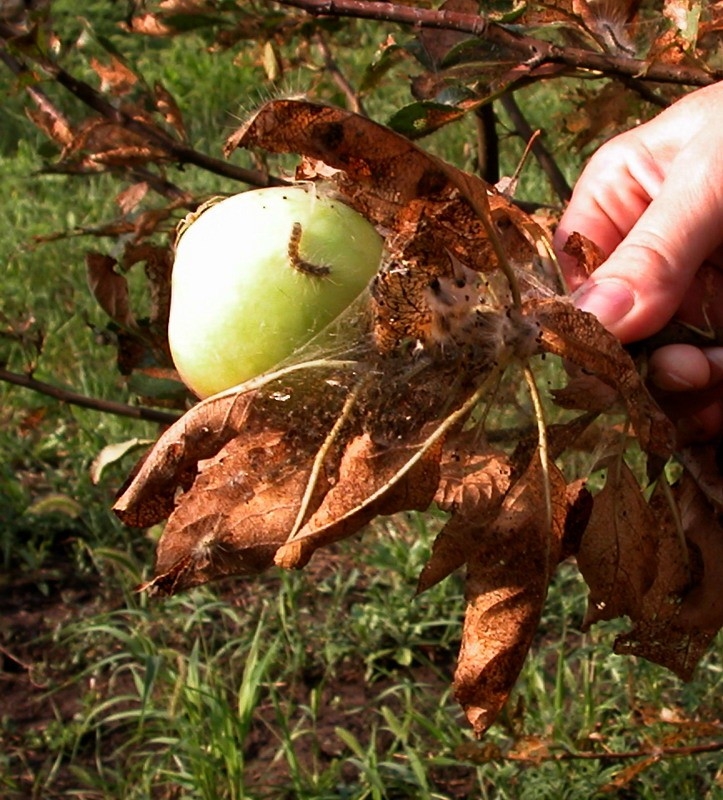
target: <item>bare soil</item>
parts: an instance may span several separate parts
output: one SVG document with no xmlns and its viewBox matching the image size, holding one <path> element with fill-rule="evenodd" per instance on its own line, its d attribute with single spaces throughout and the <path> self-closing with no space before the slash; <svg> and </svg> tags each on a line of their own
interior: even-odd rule
<svg viewBox="0 0 723 800">
<path fill-rule="evenodd" d="M 41 797 L 46 800 L 67 796 L 68 791 L 81 799 L 98 797 L 95 789 L 84 790 L 66 756 L 56 762 L 57 754 L 47 743 L 60 741 L 60 730 L 84 715 L 83 700 L 89 690 L 89 679 L 79 680 L 73 676 L 83 658 L 69 651 L 57 634 L 62 627 L 73 620 L 123 605 L 121 598 L 109 596 L 99 577 L 77 574 L 72 563 L 58 559 L 53 569 L 31 574 L 0 572 L 0 795 L 7 799 Z M 292 707 L 310 702 L 313 689 L 322 691 L 315 730 L 295 740 L 295 754 L 300 763 L 322 769 L 349 754 L 334 730 L 340 726 L 366 745 L 380 694 L 386 687 L 380 680 L 371 685 L 366 681 L 363 664 L 345 663 L 331 679 L 310 671 L 289 688 Z M 259 797 L 292 799 L 284 765 L 277 759 L 279 740 L 274 734 L 275 711 L 271 703 L 261 701 L 256 713 L 256 720 L 244 746 L 248 785 L 257 787 Z M 473 769 L 459 765 L 429 776 L 442 796 L 452 799 L 471 797 Z M 437 671 L 420 663 L 408 667 L 408 675 L 431 695 L 440 697 L 447 687 Z M 95 771 L 95 759 L 105 757 L 92 746 L 78 748 L 72 764 Z M 426 654 L 433 660 L 452 669 L 453 653 L 441 652 Z M 357 769 L 348 761 L 343 768 L 343 778 L 352 784 Z M 391 735 L 382 731 L 376 734 L 380 753 L 389 745 Z M 158 797 L 170 800 L 183 795 L 165 785 Z M 110 759 L 115 745 L 112 734 L 102 739 Z M 323 571 L 333 567 L 320 561 L 317 568 Z M 394 710 L 394 697 L 384 702 Z M 113 691 L 123 690 L 115 681 Z M 101 695 L 105 687 L 94 687 Z M 45 783 L 52 770 L 52 781 Z"/>
</svg>

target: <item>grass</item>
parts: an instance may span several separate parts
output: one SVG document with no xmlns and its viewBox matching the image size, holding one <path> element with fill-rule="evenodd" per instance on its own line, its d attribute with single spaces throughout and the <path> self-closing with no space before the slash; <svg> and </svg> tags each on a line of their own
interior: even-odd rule
<svg viewBox="0 0 723 800">
<path fill-rule="evenodd" d="M 462 582 L 456 575 L 415 599 L 414 584 L 441 521 L 436 515 L 410 514 L 379 522 L 360 538 L 315 558 L 303 573 L 270 573 L 254 582 L 230 581 L 155 603 L 133 588 L 147 578 L 156 531 L 140 532 L 121 527 L 109 510 L 115 492 L 134 461 L 131 455 L 108 467 L 97 485 L 90 480 L 90 464 L 105 444 L 156 435 L 154 427 L 71 407 L 4 384 L 0 388 L 0 595 L 3 599 L 0 734 L 0 795 L 9 798 L 198 798 L 203 800 L 365 798 L 493 798 L 501 800 L 594 797 L 608 786 L 607 797 L 723 797 L 719 753 L 664 758 L 656 748 L 721 737 L 723 666 L 719 649 L 711 652 L 687 686 L 650 664 L 609 654 L 615 626 L 581 632 L 585 589 L 572 565 L 563 565 L 551 590 L 538 637 L 506 711 L 482 744 L 472 740 L 449 690 L 463 611 Z M 118 185 L 106 177 L 80 178 L 40 175 L 42 142 L 25 120 L 9 83 L 0 132 L 4 227 L 0 248 L 3 275 L 1 360 L 17 371 L 33 366 L 35 376 L 100 397 L 134 399 L 114 369 L 112 349 L 97 342 L 105 321 L 86 290 L 83 261 L 87 248 L 113 249 L 113 243 L 72 236 L 46 245 L 33 244 L 33 236 L 97 224 L 114 216 Z M 85 11 L 118 48 L 133 47 L 147 82 L 159 79 L 183 102 L 191 142 L 215 154 L 245 108 L 269 91 L 252 49 L 207 58 L 199 39 L 138 43 L 117 32 L 109 5 L 95 1 Z M 461 126 L 449 135 L 436 135 L 427 144 L 439 154 L 471 165 L 471 127 Z M 381 120 L 405 93 L 404 64 L 367 104 Z M 206 174 L 169 168 L 171 175 L 199 194 L 233 189 Z M 354 71 L 374 47 L 371 25 L 354 40 L 361 46 L 339 50 L 344 70 Z M 651 757 L 625 760 L 553 759 L 549 754 L 588 753 L 593 747 L 613 752 L 645 750 Z M 332 86 L 300 68 L 289 80 L 341 102 Z M 69 42 L 84 29 L 69 2 L 56 3 Z M 542 89 L 532 88 L 529 98 L 541 125 L 555 113 Z M 513 169 L 519 150 L 507 148 L 505 170 Z M 541 190 L 539 177 L 530 180 L 530 193 Z M 635 775 L 624 772 L 632 763 L 644 767 Z"/>
</svg>

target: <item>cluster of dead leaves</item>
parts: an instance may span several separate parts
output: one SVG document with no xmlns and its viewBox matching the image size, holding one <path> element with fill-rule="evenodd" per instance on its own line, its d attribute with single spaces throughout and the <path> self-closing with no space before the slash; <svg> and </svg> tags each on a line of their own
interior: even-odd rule
<svg viewBox="0 0 723 800">
<path fill-rule="evenodd" d="M 159 405 L 184 406 L 188 398 L 188 393 L 175 370 L 169 348 L 167 332 L 170 303 L 172 253 L 168 247 L 144 242 L 126 241 L 120 261 L 106 254 L 94 251 L 86 254 L 86 274 L 89 288 L 96 301 L 110 320 L 104 335 L 113 339 L 116 347 L 119 372 L 128 378 L 137 394 Z M 143 264 L 147 299 L 146 315 L 142 316 L 132 311 L 128 273 L 139 265 Z"/>
<path fill-rule="evenodd" d="M 140 464 L 114 508 L 124 523 L 144 527 L 169 519 L 158 546 L 155 575 L 145 588 L 167 595 L 228 575 L 251 576 L 269 567 L 302 568 L 318 548 L 360 532 L 375 516 L 437 504 L 450 514 L 418 583 L 421 592 L 462 566 L 466 569 L 467 610 L 455 682 L 456 695 L 479 735 L 489 727 L 509 696 L 535 634 L 552 574 L 560 560 L 575 555 L 591 591 L 587 622 L 629 616 L 633 628 L 616 642 L 616 650 L 646 656 L 687 678 L 723 621 L 723 605 L 716 591 L 723 563 L 720 487 L 703 464 L 709 453 L 688 451 L 679 478 L 671 485 L 664 470 L 675 449 L 673 426 L 650 396 L 631 357 L 599 323 L 559 295 L 546 233 L 493 187 L 434 158 L 391 130 L 353 113 L 302 101 L 278 100 L 267 104 L 227 142 L 227 153 L 239 146 L 303 154 L 297 177 L 329 185 L 386 233 L 387 253 L 368 295 L 318 343 L 278 370 L 199 403 L 168 429 Z M 503 397 L 504 376 L 548 352 L 568 362 L 569 383 L 553 399 L 559 406 L 580 411 L 570 419 L 519 436 L 514 448 L 492 447 L 487 436 L 489 409 Z M 583 475 L 565 476 L 566 454 L 586 433 L 602 455 L 598 467 L 607 471 L 604 489 L 592 494 Z M 625 448 L 634 438 L 647 461 L 647 478 L 642 484 L 625 462 Z M 623 416 L 623 428 L 611 433 L 603 422 L 611 410 Z M 570 249 L 583 262 L 595 252 L 577 240 Z"/>
</svg>

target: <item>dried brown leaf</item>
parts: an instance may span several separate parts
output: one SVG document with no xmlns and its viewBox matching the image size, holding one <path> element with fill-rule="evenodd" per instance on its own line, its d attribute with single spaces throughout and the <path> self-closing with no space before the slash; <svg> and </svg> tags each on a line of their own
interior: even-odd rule
<svg viewBox="0 0 723 800">
<path fill-rule="evenodd" d="M 569 409 L 579 409 L 599 413 L 622 413 L 625 408 L 619 393 L 614 387 L 604 382 L 594 375 L 590 374 L 580 367 L 570 365 L 567 386 L 552 390 L 551 394 L 555 402 L 559 407 Z"/>
<path fill-rule="evenodd" d="M 351 197 L 355 198 L 368 218 L 391 229 L 400 230 L 405 208 L 414 201 L 439 200 L 452 189 L 441 165 L 431 156 L 401 136 L 367 118 L 335 107 L 294 100 L 275 100 L 263 105 L 249 121 L 228 138 L 224 150 L 227 156 L 238 147 L 258 147 L 271 152 L 301 153 L 345 172 Z"/>
<path fill-rule="evenodd" d="M 693 481 L 685 476 L 667 497 L 658 487 L 650 501 L 656 523 L 655 580 L 643 599 L 643 603 L 638 615 L 634 617 L 632 631 L 616 638 L 615 653 L 640 656 L 666 667 L 685 680 L 690 679 L 697 664 L 723 623 L 723 604 L 720 599 L 721 569 L 723 554 L 723 531 L 716 515 Z M 670 500 L 676 504 L 676 514 L 671 513 Z"/>
<path fill-rule="evenodd" d="M 199 473 L 189 491 L 181 495 L 158 543 L 153 580 L 145 587 L 158 594 L 171 594 L 229 575 L 254 575 L 272 566 L 276 551 L 284 542 L 299 510 L 304 488 L 309 477 L 311 462 L 299 464 L 295 441 L 282 431 L 264 430 L 253 435 L 233 438 L 216 456 L 198 465 Z M 316 489 L 321 493 L 326 487 L 319 481 Z"/>
<path fill-rule="evenodd" d="M 126 127 L 99 115 L 85 120 L 76 132 L 71 142 L 65 147 L 61 157 L 61 162 L 70 165 L 74 164 L 88 170 L 99 170 L 106 166 L 131 166 L 167 160 L 167 151 L 151 145 L 145 137 L 130 130 Z M 133 105 L 122 110 L 148 125 L 154 126 L 153 117 Z"/>
<path fill-rule="evenodd" d="M 723 528 L 719 514 L 693 480 L 684 475 L 679 484 L 679 503 L 681 519 L 686 539 L 693 552 L 692 560 L 697 568 L 693 570 L 694 580 L 690 589 L 683 598 L 678 619 L 681 625 L 697 630 L 717 632 L 723 625 L 723 555 Z"/>
<path fill-rule="evenodd" d="M 38 128 L 53 141 L 62 147 L 66 147 L 70 145 L 74 136 L 73 131 L 68 122 L 63 115 L 45 109 L 25 108 L 25 113 Z"/>
<path fill-rule="evenodd" d="M 148 183 L 144 181 L 130 185 L 116 196 L 115 201 L 124 215 L 131 213 L 140 203 L 146 195 L 150 187 Z"/>
<path fill-rule="evenodd" d="M 592 373 L 617 391 L 626 405 L 628 414 L 642 448 L 648 453 L 667 458 L 671 455 L 675 441 L 675 428 L 652 398 L 632 360 L 619 341 L 602 326 L 594 315 L 576 309 L 566 300 L 556 298 L 543 300 L 531 300 L 525 303 L 525 312 L 535 318 L 540 326 L 540 345 L 545 351 L 553 353 Z"/>
<path fill-rule="evenodd" d="M 617 772 L 613 778 L 602 785 L 598 791 L 602 793 L 612 794 L 613 792 L 618 795 L 646 770 L 661 760 L 662 755 L 659 753 L 653 753 L 647 757 L 638 759 L 631 764 Z"/>
<path fill-rule="evenodd" d="M 679 459 L 684 466 L 687 472 L 697 484 L 701 491 L 713 505 L 718 512 L 723 512 L 723 477 L 722 466 L 723 444 L 720 440 L 690 445 L 681 449 L 677 454 Z"/>
<path fill-rule="evenodd" d="M 144 263 L 150 298 L 149 325 L 163 340 L 158 342 L 164 350 L 168 350 L 166 335 L 171 301 L 171 277 L 173 262 L 173 253 L 170 246 L 160 246 L 145 242 L 139 243 L 129 241 L 124 248 L 122 264 L 124 270 L 128 270 L 134 265 L 140 262 Z"/>
<path fill-rule="evenodd" d="M 511 467 L 509 458 L 502 450 L 494 450 L 483 442 L 478 442 L 476 431 L 472 429 L 451 438 L 445 451 L 441 466 L 440 484 L 434 500 L 443 511 L 454 512 L 459 509 L 465 513 L 488 503 L 498 496 L 504 496 L 510 484 Z"/>
<path fill-rule="evenodd" d="M 583 235 L 577 232 L 573 232 L 568 238 L 563 248 L 564 253 L 572 257 L 575 261 L 575 271 L 582 277 L 587 278 L 602 264 L 605 259 L 605 255 L 599 246 Z"/>
<path fill-rule="evenodd" d="M 549 489 L 552 502 L 552 521 L 548 522 L 545 486 L 548 479 L 543 473 L 539 460 L 535 458 L 528 469 L 507 495 L 498 518 L 486 531 L 480 531 L 478 549 L 469 557 L 466 585 L 467 608 L 460 653 L 454 680 L 455 695 L 473 726 L 476 735 L 481 736 L 493 722 L 506 702 L 521 669 L 538 626 L 551 574 L 559 558 L 567 507 L 564 478 L 553 464 L 549 470 Z"/>
<path fill-rule="evenodd" d="M 123 23 L 123 27 L 130 32 L 145 35 L 159 37 L 167 37 L 175 35 L 178 31 L 174 28 L 163 21 L 162 15 L 151 13 L 146 13 L 133 16 L 125 23 Z"/>
<path fill-rule="evenodd" d="M 304 177 L 309 178 L 310 158 L 323 162 L 322 172 L 329 174 L 328 167 L 338 171 L 332 176 L 337 188 L 358 211 L 378 225 L 402 235 L 431 231 L 438 253 L 447 250 L 468 267 L 484 274 L 491 281 L 490 292 L 498 298 L 498 306 L 504 305 L 509 288 L 504 276 L 500 274 L 498 253 L 488 238 L 488 228 L 494 223 L 499 239 L 513 261 L 530 265 L 540 254 L 539 243 L 546 239 L 544 232 L 526 215 L 479 177 L 468 174 L 436 158 L 396 132 L 365 117 L 339 108 L 296 100 L 275 100 L 265 104 L 227 140 L 224 151 L 227 156 L 238 147 L 259 147 L 271 152 L 298 153 L 306 156 Z"/>
<path fill-rule="evenodd" d="M 285 568 L 299 568 L 304 566 L 316 549 L 353 534 L 376 516 L 392 514 L 402 510 L 424 510 L 429 507 L 439 482 L 439 464 L 442 444 L 441 440 L 424 452 L 423 457 L 401 475 L 400 470 L 405 469 L 410 461 L 420 449 L 420 444 L 404 442 L 390 446 L 376 444 L 367 433 L 351 440 L 347 445 L 338 468 L 338 473 L 319 507 L 298 533 L 280 548 L 276 556 L 276 563 Z"/>
<path fill-rule="evenodd" d="M 443 460 L 440 484 L 435 499 L 441 508 L 452 513 L 451 518 L 436 537 L 429 560 L 420 574 L 417 589 L 418 594 L 427 590 L 463 565 L 478 546 L 481 531 L 498 516 L 501 505 L 510 486 L 511 466 L 508 457 L 500 451 L 478 452 L 469 446 L 472 442 L 467 442 L 458 438 L 446 452 Z"/>
<path fill-rule="evenodd" d="M 157 82 L 154 86 L 154 93 L 156 106 L 168 125 L 177 133 L 181 141 L 187 141 L 187 134 L 181 110 L 172 94 L 160 83 Z"/>
<path fill-rule="evenodd" d="M 87 278 L 90 290 L 98 303 L 108 316 L 124 329 L 133 329 L 137 327 L 136 321 L 130 307 L 128 285 L 125 277 L 116 271 L 117 261 L 112 257 L 96 252 L 91 252 L 86 254 L 86 262 Z"/>
<path fill-rule="evenodd" d="M 109 92 L 117 96 L 121 96 L 129 93 L 138 82 L 138 78 L 130 68 L 115 56 L 111 56 L 111 64 L 104 64 L 95 58 L 91 58 L 90 65 L 101 79 L 101 91 L 105 92 Z"/>
<path fill-rule="evenodd" d="M 604 488 L 595 496 L 592 512 L 577 555 L 578 566 L 590 589 L 585 625 L 621 616 L 640 617 L 645 594 L 649 591 L 655 579 L 656 527 L 656 518 L 643 496 L 637 480 L 627 465 L 614 457 L 605 462 L 608 470 Z"/>
<path fill-rule="evenodd" d="M 196 405 L 161 435 L 154 446 L 138 466 L 114 506 L 114 511 L 125 524 L 137 527 L 148 527 L 164 520 L 174 511 L 177 491 L 190 489 L 198 472 L 198 463 L 215 455 L 245 428 L 254 394 L 213 397 Z"/>
<path fill-rule="evenodd" d="M 158 551 L 157 575 L 151 585 L 157 592 L 176 591 L 237 571 L 246 575 L 250 563 L 261 569 L 275 561 L 286 567 L 301 567 L 318 547 L 353 534 L 376 515 L 429 506 L 439 481 L 439 466 L 444 430 L 434 421 L 398 440 L 386 441 L 379 435 L 385 428 L 384 413 L 368 404 L 385 401 L 375 391 L 360 404 L 360 414 L 355 413 L 359 390 L 371 383 L 352 369 L 347 376 L 319 363 L 313 369 L 295 368 L 201 402 L 162 436 L 116 505 L 116 511 L 128 524 L 149 525 L 171 514 Z M 311 406 L 308 397 L 325 398 Z"/>
<path fill-rule="evenodd" d="M 567 450 L 580 444 L 581 439 L 599 415 L 597 411 L 582 414 L 564 423 L 554 423 L 546 426 L 546 436 L 548 443 L 548 455 L 551 460 L 559 458 Z M 525 470 L 536 453 L 539 446 L 539 433 L 537 428 L 527 430 L 524 434 L 516 436 L 517 444 L 511 458 L 514 473 L 515 477 Z"/>
<path fill-rule="evenodd" d="M 593 507 L 593 496 L 587 488 L 587 479 L 581 478 L 567 485 L 566 490 L 566 500 L 567 512 L 564 525 L 561 546 L 560 561 L 578 553 L 580 545 L 591 516 Z"/>
</svg>

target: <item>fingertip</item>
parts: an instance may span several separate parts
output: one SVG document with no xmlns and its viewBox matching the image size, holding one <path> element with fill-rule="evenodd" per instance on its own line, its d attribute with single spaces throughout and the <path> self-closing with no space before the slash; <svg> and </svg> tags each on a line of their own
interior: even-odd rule
<svg viewBox="0 0 723 800">
<path fill-rule="evenodd" d="M 614 333 L 616 327 L 634 307 L 635 297 L 631 287 L 622 281 L 615 279 L 599 279 L 595 278 L 587 281 L 574 292 L 572 296 L 573 301 L 578 309 L 594 314 L 603 325 Z"/>
<path fill-rule="evenodd" d="M 683 344 L 673 344 L 658 349 L 651 356 L 648 363 L 648 376 L 650 381 L 661 390 L 673 392 L 692 391 L 704 389 L 711 383 L 711 364 L 703 351 L 691 345 Z"/>
</svg>

